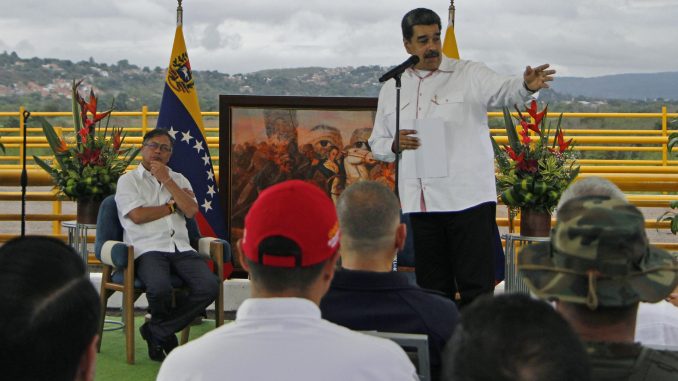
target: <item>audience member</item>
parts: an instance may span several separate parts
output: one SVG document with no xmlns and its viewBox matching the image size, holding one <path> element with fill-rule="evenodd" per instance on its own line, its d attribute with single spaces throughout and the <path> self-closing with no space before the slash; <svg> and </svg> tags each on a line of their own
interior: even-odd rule
<svg viewBox="0 0 678 381">
<path fill-rule="evenodd" d="M 323 318 L 354 330 L 372 330 L 388 332 L 428 334 L 432 379 L 437 380 L 439 375 L 441 352 L 458 321 L 458 312 L 455 304 L 441 292 L 425 290 L 410 282 L 405 273 L 392 272 L 392 262 L 397 251 L 403 248 L 406 236 L 406 226 L 400 223 L 399 202 L 393 192 L 383 185 L 370 181 L 362 181 L 352 185 L 341 194 L 337 204 L 337 210 L 341 232 L 341 270 L 337 271 L 327 294 L 320 304 Z"/>
<path fill-rule="evenodd" d="M 96 291 L 85 274 L 85 268 L 81 258 L 68 246 L 60 241 L 49 237 L 29 236 L 10 240 L 0 248 L 0 347 L 1 379 L 16 381 L 50 380 L 55 381 L 93 380 L 98 339 L 97 330 L 99 318 L 99 299 Z"/>
<path fill-rule="evenodd" d="M 640 302 L 638 308 L 635 333 L 635 341 L 645 345 L 662 346 L 678 346 L 678 310 L 670 304 L 671 296 L 670 295 L 667 299 L 654 303 Z M 626 200 L 626 196 L 615 184 L 604 178 L 594 176 L 582 179 L 571 185 L 564 191 L 559 202 L 558 208 L 571 199 L 576 197 L 587 196 L 607 196 L 618 199 Z"/>
<path fill-rule="evenodd" d="M 166 165 L 171 157 L 174 140 L 167 130 L 156 129 L 148 132 L 143 138 L 142 161 L 136 169 L 121 176 L 118 182 L 115 198 L 121 223 L 124 230 L 123 238 L 126 243 L 133 245 L 135 252 L 135 275 L 146 285 L 146 295 L 151 313 L 151 320 L 140 327 L 142 338 L 147 342 L 149 357 L 155 361 L 160 361 L 179 344 L 175 334 L 193 321 L 213 302 L 218 294 L 219 282 L 205 262 L 190 245 L 185 218 L 192 218 L 199 209 L 189 181 L 181 174 L 173 171 Z M 170 272 L 181 278 L 189 290 L 187 295 L 173 307 Z"/>
<path fill-rule="evenodd" d="M 592 176 L 578 180 L 567 187 L 560 197 L 556 210 L 557 211 L 568 201 L 573 198 L 584 196 L 605 196 L 616 199 L 626 200 L 626 197 L 622 191 L 612 182 L 604 178 L 596 176 Z"/>
<path fill-rule="evenodd" d="M 639 301 L 656 302 L 667 297 L 678 284 L 678 266 L 670 254 L 649 244 L 645 231 L 643 215 L 637 208 L 623 200 L 606 196 L 581 196 L 566 201 L 558 212 L 557 224 L 551 233 L 551 241 L 527 246 L 518 257 L 518 267 L 528 287 L 538 296 L 556 300 L 556 308 L 574 328 L 584 342 L 591 362 L 594 380 L 674 380 L 678 378 L 678 353 L 651 349 L 634 342 L 634 332 Z"/>
<path fill-rule="evenodd" d="M 548 304 L 521 294 L 505 294 L 497 297 L 487 296 L 479 298 L 462 312 L 461 322 L 445 349 L 443 357 L 443 379 L 450 381 L 585 381 L 590 379 L 590 369 L 584 348 L 576 334 L 564 319 Z"/>
<path fill-rule="evenodd" d="M 340 241 L 339 227 L 333 202 L 316 186 L 295 179 L 269 187 L 260 194 L 246 217 L 243 238 L 237 245 L 242 264 L 250 272 L 252 297 L 242 303 L 238 311 L 235 322 L 223 326 L 173 351 L 162 365 L 157 380 L 211 380 L 225 378 L 238 380 L 417 380 L 415 369 L 402 349 L 391 341 L 358 333 L 323 320 L 318 306 L 334 275 Z"/>
</svg>

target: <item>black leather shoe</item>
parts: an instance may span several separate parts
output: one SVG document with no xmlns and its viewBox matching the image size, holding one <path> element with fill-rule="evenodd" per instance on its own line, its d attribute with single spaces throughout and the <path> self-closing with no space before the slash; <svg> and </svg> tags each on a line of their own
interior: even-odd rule
<svg viewBox="0 0 678 381">
<path fill-rule="evenodd" d="M 146 322 L 140 328 L 140 332 L 143 339 L 147 342 L 148 348 L 148 354 L 151 359 L 155 361 L 163 361 L 166 356 L 162 345 L 160 341 L 152 335 L 148 326 Z"/>
<path fill-rule="evenodd" d="M 178 346 L 178 340 L 175 334 L 173 334 L 163 339 L 162 344 L 161 344 L 166 356 L 175 348 Z"/>
</svg>

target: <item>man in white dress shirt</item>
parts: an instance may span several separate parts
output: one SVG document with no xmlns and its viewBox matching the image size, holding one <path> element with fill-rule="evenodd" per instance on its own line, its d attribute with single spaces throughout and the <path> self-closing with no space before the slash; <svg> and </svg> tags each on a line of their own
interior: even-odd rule
<svg viewBox="0 0 678 381">
<path fill-rule="evenodd" d="M 532 68 L 528 66 L 522 77 L 507 77 L 499 75 L 480 63 L 462 60 L 443 59 L 441 52 L 441 24 L 439 16 L 431 10 L 419 8 L 406 13 L 401 24 L 405 49 L 409 54 L 419 56 L 419 62 L 402 74 L 401 122 L 416 120 L 421 122 L 436 121 L 444 123 L 444 135 L 438 138 L 444 141 L 445 151 L 437 153 L 448 174 L 434 177 L 422 177 L 404 170 L 405 165 L 400 166 L 399 191 L 403 213 L 411 213 L 415 253 L 416 279 L 421 287 L 442 291 L 463 306 L 480 294 L 491 293 L 494 287 L 494 244 L 496 209 L 496 194 L 494 170 L 494 157 L 487 124 L 487 107 L 522 103 L 533 93 L 548 86 L 546 82 L 551 80 L 555 70 L 548 70 L 548 64 Z M 381 89 L 374 127 L 369 143 L 375 158 L 384 161 L 395 161 L 397 151 L 425 149 L 413 129 L 400 130 L 399 147 L 395 147 L 395 111 L 396 94 L 394 81 L 388 81 Z"/>
<path fill-rule="evenodd" d="M 178 343 L 175 334 L 193 321 L 218 295 L 219 282 L 205 262 L 190 245 L 185 218 L 192 218 L 199 209 L 189 181 L 181 174 L 173 171 L 166 165 L 170 158 L 174 141 L 170 134 L 165 129 L 156 129 L 149 132 L 143 137 L 142 162 L 135 170 L 125 174 L 118 180 L 115 198 L 121 223 L 124 230 L 123 240 L 134 246 L 136 276 L 146 285 L 146 295 L 151 312 L 151 320 L 140 327 L 141 335 L 147 343 L 149 356 L 152 360 L 161 361 Z M 178 301 L 176 307 L 172 307 L 172 288 L 170 271 L 182 279 L 190 293 Z"/>
<path fill-rule="evenodd" d="M 235 322 L 223 326 L 173 351 L 162 365 L 157 380 L 164 381 L 232 379 L 237 380 L 359 380 L 372 381 L 417 380 L 414 367 L 402 349 L 391 341 L 355 332 L 322 319 L 318 305 L 328 289 L 334 274 L 340 239 L 338 222 L 333 203 L 317 186 L 297 180 L 291 180 L 269 187 L 260 194 L 246 217 L 243 238 L 237 245 L 237 251 L 243 265 L 250 273 L 251 285 L 251 297 L 240 306 Z"/>
</svg>

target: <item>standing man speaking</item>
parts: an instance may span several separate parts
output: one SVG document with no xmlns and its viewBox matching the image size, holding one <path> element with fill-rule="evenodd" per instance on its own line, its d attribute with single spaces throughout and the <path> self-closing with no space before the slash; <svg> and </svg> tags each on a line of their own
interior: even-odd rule
<svg viewBox="0 0 678 381">
<path fill-rule="evenodd" d="M 395 117 L 396 93 L 394 81 L 388 81 L 381 89 L 373 131 L 369 141 L 374 157 L 383 161 L 394 161 L 398 152 L 404 152 L 399 171 L 399 191 L 403 213 L 410 213 L 413 231 L 417 282 L 421 287 L 442 291 L 462 305 L 469 303 L 480 294 L 492 292 L 494 285 L 494 261 L 493 224 L 496 217 L 496 195 L 493 152 L 487 122 L 487 107 L 523 103 L 534 92 L 547 87 L 555 72 L 548 64 L 526 68 L 522 78 L 501 76 L 480 63 L 441 58 L 441 21 L 436 12 L 419 7 L 407 13 L 401 23 L 404 45 L 407 52 L 418 57 L 418 62 L 402 74 L 402 97 L 400 105 L 401 126 L 417 126 L 400 129 L 399 147 L 395 146 Z M 421 160 L 425 164 L 417 166 L 413 160 Z M 406 150 L 429 151 L 413 153 Z"/>
</svg>

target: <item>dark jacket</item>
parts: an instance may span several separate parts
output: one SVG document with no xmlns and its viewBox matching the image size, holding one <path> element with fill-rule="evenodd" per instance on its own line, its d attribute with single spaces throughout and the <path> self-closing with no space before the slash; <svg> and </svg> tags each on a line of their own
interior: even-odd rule
<svg viewBox="0 0 678 381">
<path fill-rule="evenodd" d="M 404 273 L 390 272 L 374 272 L 342 269 L 337 271 L 328 292 L 322 300 L 320 306 L 323 318 L 353 330 L 366 331 L 373 330 L 387 332 L 428 334 L 432 380 L 438 379 L 441 361 L 441 353 L 446 342 L 450 338 L 459 319 L 459 314 L 455 304 L 442 293 L 423 289 L 411 283 Z"/>
</svg>

